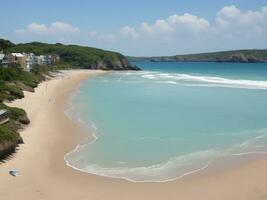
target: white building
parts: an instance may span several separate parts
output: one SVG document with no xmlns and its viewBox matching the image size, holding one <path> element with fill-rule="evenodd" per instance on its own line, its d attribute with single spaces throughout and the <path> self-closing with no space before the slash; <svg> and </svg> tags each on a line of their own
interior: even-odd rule
<svg viewBox="0 0 267 200">
<path fill-rule="evenodd" d="M 16 63 L 20 65 L 20 67 L 24 69 L 25 71 L 26 69 L 26 60 L 27 54 L 23 53 L 11 53 L 11 63 Z"/>
<path fill-rule="evenodd" d="M 5 54 L 3 54 L 3 51 L 0 51 L 0 65 L 1 67 L 3 63 L 2 63 L 5 56 Z"/>
<path fill-rule="evenodd" d="M 52 62 L 52 58 L 51 55 L 39 55 L 37 60 L 39 60 L 37 62 L 39 65 L 50 66 Z"/>
<path fill-rule="evenodd" d="M 4 55 L 2 51 L 0 51 L 0 52 L 0 66 L 3 67 L 8 67 L 12 64 L 16 63 L 20 65 L 23 69 L 27 71 L 31 71 L 31 70 L 35 64 L 41 65 L 44 66 L 50 66 L 59 62 L 59 56 L 55 54 L 51 55 L 43 55 L 37 56 L 33 53 L 14 53 Z"/>
<path fill-rule="evenodd" d="M 30 71 L 35 64 L 37 64 L 38 60 L 38 57 L 33 54 L 34 53 L 29 53 L 28 55 L 27 53 L 26 64 L 26 70 L 29 71 Z"/>
</svg>

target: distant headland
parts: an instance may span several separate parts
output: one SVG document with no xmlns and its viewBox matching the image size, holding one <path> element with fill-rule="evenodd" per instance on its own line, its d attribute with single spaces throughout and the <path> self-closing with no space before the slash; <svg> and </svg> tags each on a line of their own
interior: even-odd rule
<svg viewBox="0 0 267 200">
<path fill-rule="evenodd" d="M 191 54 L 182 55 L 168 56 L 164 56 L 142 57 L 133 57 L 129 56 L 127 57 L 129 61 L 136 61 L 136 62 L 140 61 L 161 62 L 222 62 L 243 63 L 250 63 L 267 62 L 267 50 L 265 49 L 247 49 L 243 50 L 235 50 L 229 51 L 211 52 L 207 53 Z"/>
</svg>

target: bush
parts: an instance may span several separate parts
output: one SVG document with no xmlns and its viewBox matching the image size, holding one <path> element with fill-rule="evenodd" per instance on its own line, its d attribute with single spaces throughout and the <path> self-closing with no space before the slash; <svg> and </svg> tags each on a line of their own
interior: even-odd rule
<svg viewBox="0 0 267 200">
<path fill-rule="evenodd" d="M 14 132 L 6 127 L 4 126 L 0 126 L 0 143 L 4 142 L 5 141 L 11 141 L 15 142 L 18 138 L 18 134 L 15 132 Z"/>
<path fill-rule="evenodd" d="M 8 114 L 10 119 L 13 120 L 19 120 L 19 118 L 25 115 L 26 115 L 26 113 L 23 109 L 15 107 L 9 107 L 3 104 L 0 104 L 0 109 L 4 109 L 8 110 Z"/>
</svg>

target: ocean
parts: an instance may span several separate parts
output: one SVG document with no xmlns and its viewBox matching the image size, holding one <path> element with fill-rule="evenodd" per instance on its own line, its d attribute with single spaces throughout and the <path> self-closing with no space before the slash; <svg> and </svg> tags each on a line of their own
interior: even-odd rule
<svg viewBox="0 0 267 200">
<path fill-rule="evenodd" d="M 98 175 L 125 179 L 138 182 L 151 181 L 163 181 L 172 180 L 204 169 L 218 159 L 233 155 L 242 155 L 250 153 L 267 153 L 267 64 L 261 63 L 250 64 L 232 63 L 189 63 L 167 62 L 136 62 L 135 65 L 141 67 L 143 71 L 131 71 L 111 72 L 91 78 L 83 82 L 77 89 L 70 100 L 70 106 L 65 113 L 87 130 L 89 135 L 93 133 L 95 140 L 83 140 L 76 148 L 65 156 L 65 160 L 69 166 L 82 171 Z"/>
</svg>

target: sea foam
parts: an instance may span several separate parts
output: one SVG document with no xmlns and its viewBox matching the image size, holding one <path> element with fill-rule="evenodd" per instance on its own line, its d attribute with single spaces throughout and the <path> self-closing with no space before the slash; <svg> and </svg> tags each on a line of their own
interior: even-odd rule
<svg viewBox="0 0 267 200">
<path fill-rule="evenodd" d="M 231 79 L 213 76 L 201 76 L 186 74 L 182 74 L 174 73 L 170 74 L 164 73 L 154 73 L 150 74 L 146 74 L 141 76 L 146 79 L 157 80 L 161 80 L 166 82 L 164 83 L 177 84 L 177 82 L 182 83 L 188 86 L 210 87 L 226 87 L 233 88 L 254 89 L 260 89 L 267 90 L 267 81 L 253 80 Z"/>
</svg>

